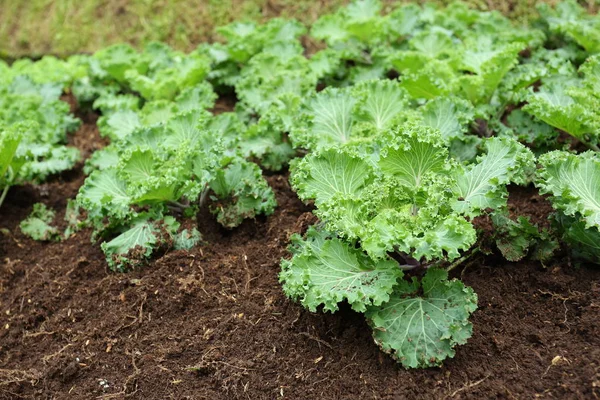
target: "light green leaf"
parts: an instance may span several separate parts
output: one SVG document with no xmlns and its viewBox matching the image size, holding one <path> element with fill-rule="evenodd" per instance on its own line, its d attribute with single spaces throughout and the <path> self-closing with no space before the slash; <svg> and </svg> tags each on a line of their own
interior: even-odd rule
<svg viewBox="0 0 600 400">
<path fill-rule="evenodd" d="M 570 217 L 559 213 L 557 218 L 559 226 L 563 235 L 563 240 L 569 244 L 569 248 L 576 259 L 587 261 L 596 264 L 600 264 L 600 230 L 596 227 L 586 227 L 586 223 L 574 217 Z"/>
<path fill-rule="evenodd" d="M 448 142 L 454 138 L 461 138 L 468 130 L 469 125 L 474 119 L 474 111 L 473 107 L 468 101 L 455 97 L 440 97 L 430 101 L 419 110 L 423 117 L 423 122 L 425 125 L 439 130 L 443 138 Z"/>
<path fill-rule="evenodd" d="M 392 175 L 397 178 L 401 184 L 415 190 L 419 189 L 423 179 L 427 174 L 443 172 L 448 162 L 448 156 L 441 137 L 433 130 L 423 127 L 418 126 L 406 129 L 399 130 L 401 138 L 398 145 L 391 144 L 387 147 L 387 151 L 381 158 L 379 162 L 379 166 L 384 173 Z"/>
<path fill-rule="evenodd" d="M 177 148 L 186 142 L 190 145 L 194 145 L 199 142 L 206 133 L 203 128 L 203 125 L 209 117 L 209 113 L 202 110 L 193 110 L 178 115 L 170 120 L 167 125 L 167 129 L 170 135 L 166 135 L 164 142 L 164 146 Z"/>
<path fill-rule="evenodd" d="M 590 151 L 577 155 L 562 151 L 554 151 L 541 156 L 539 162 L 542 167 L 538 172 L 536 185 L 543 194 L 550 193 L 553 206 L 567 215 L 573 217 L 580 215 L 588 228 L 600 228 L 600 160 L 598 153 Z"/>
<path fill-rule="evenodd" d="M 353 95 L 359 98 L 355 107 L 357 122 L 365 122 L 371 124 L 378 132 L 390 127 L 395 117 L 408 107 L 408 97 L 397 81 L 387 80 L 369 80 L 357 84 L 353 89 Z"/>
<path fill-rule="evenodd" d="M 113 113 L 108 116 L 102 116 L 97 123 L 101 134 L 108 137 L 113 140 L 123 140 L 133 132 L 137 128 L 141 126 L 138 114 L 134 111 L 128 110 L 121 110 Z"/>
<path fill-rule="evenodd" d="M 346 91 L 335 89 L 327 89 L 321 92 L 308 101 L 306 113 L 308 119 L 307 124 L 292 132 L 291 137 L 296 147 L 303 147 L 309 149 L 318 149 L 335 145 L 343 144 L 349 141 L 351 137 L 353 124 L 354 124 L 353 109 L 356 99 Z"/>
<path fill-rule="evenodd" d="M 111 168 L 92 172 L 86 180 L 81 188 L 77 197 L 77 201 L 87 210 L 94 210 L 98 212 L 105 207 L 109 212 L 123 212 L 129 210 L 129 206 L 132 200 L 128 195 L 125 182 L 118 178 L 116 170 Z"/>
<path fill-rule="evenodd" d="M 464 286 L 459 280 L 448 280 L 446 271 L 438 269 L 430 269 L 419 283 L 415 277 L 412 282 L 402 281 L 395 289 L 389 301 L 379 306 L 369 307 L 366 316 L 374 330 L 373 335 L 376 342 L 383 350 L 392 354 L 404 367 L 411 368 L 439 366 L 444 359 L 454 356 L 454 347 L 458 344 L 464 344 L 472 333 L 472 325 L 469 321 L 469 317 L 477 309 L 477 297 L 471 288 Z"/>
<path fill-rule="evenodd" d="M 55 215 L 54 210 L 47 208 L 45 204 L 41 203 L 34 204 L 32 213 L 24 220 L 20 224 L 20 228 L 23 233 L 34 240 L 43 241 L 57 241 L 61 239 L 61 235 L 56 227 L 49 225 L 53 222 Z"/>
<path fill-rule="evenodd" d="M 198 244 L 202 239 L 200 232 L 194 227 L 190 229 L 185 229 L 178 234 L 175 238 L 174 246 L 175 250 L 190 250 Z"/>
<path fill-rule="evenodd" d="M 234 160 L 230 165 L 215 172 L 215 177 L 209 184 L 215 195 L 216 202 L 210 210 L 217 215 L 217 221 L 227 228 L 237 227 L 245 218 L 253 218 L 259 214 L 270 215 L 273 211 L 277 204 L 274 193 L 262 176 L 260 168 L 256 164 L 241 160 Z"/>
<path fill-rule="evenodd" d="M 150 257 L 154 249 L 164 241 L 170 238 L 177 229 L 179 225 L 172 217 L 167 217 L 163 220 L 155 221 L 151 220 L 148 216 L 141 216 L 132 221 L 130 227 L 112 240 L 108 242 L 102 243 L 101 247 L 107 258 L 107 262 L 110 268 L 114 270 L 123 271 L 131 267 L 139 266 L 146 258 Z"/>
<path fill-rule="evenodd" d="M 5 182 L 7 172 L 12 162 L 17 149 L 21 141 L 22 136 L 19 130 L 12 128 L 4 129 L 0 125 L 0 188 L 4 187 L 6 183 L 9 186 L 11 182 Z"/>
<path fill-rule="evenodd" d="M 462 216 L 450 215 L 423 233 L 423 237 L 412 238 L 413 247 L 412 256 L 418 259 L 432 260 L 446 258 L 450 261 L 460 257 L 460 251 L 466 251 L 474 245 L 477 239 L 476 231 L 470 222 L 466 221 Z"/>
<path fill-rule="evenodd" d="M 298 194 L 304 200 L 314 199 L 317 204 L 327 201 L 336 194 L 347 195 L 358 195 L 363 188 L 373 182 L 374 176 L 371 166 L 361 158 L 341 150 L 332 149 L 318 153 L 313 153 L 293 165 L 292 183 Z"/>
<path fill-rule="evenodd" d="M 155 172 L 155 162 L 152 150 L 147 149 L 145 150 L 135 150 L 122 155 L 121 156 L 120 174 L 128 180 L 135 182 L 138 181 L 144 181 L 150 179 Z"/>
<path fill-rule="evenodd" d="M 531 151 L 513 139 L 505 138 L 491 138 L 486 141 L 487 154 L 478 157 L 477 162 L 457 170 L 455 174 L 457 181 L 454 192 L 458 199 L 454 202 L 453 207 L 455 211 L 471 216 L 475 216 L 488 208 L 497 209 L 506 203 L 506 185 L 512 182 L 519 184 L 525 184 L 533 171 L 534 157 Z"/>
<path fill-rule="evenodd" d="M 364 312 L 369 304 L 378 305 L 388 300 L 390 293 L 398 280 L 404 275 L 396 261 L 389 260 L 373 261 L 359 250 L 354 249 L 341 240 L 335 238 L 326 240 L 315 238 L 318 234 L 311 230 L 307 235 L 307 239 L 303 242 L 297 241 L 298 248 L 294 250 L 295 254 L 291 260 L 283 262 L 280 280 L 283 284 L 284 292 L 289 296 L 299 301 L 308 309 L 315 312 L 319 306 L 323 305 L 324 310 L 333 312 L 337 310 L 340 302 L 346 300 L 355 311 Z"/>
<path fill-rule="evenodd" d="M 544 86 L 537 92 L 533 93 L 527 98 L 528 104 L 521 109 L 533 115 L 540 120 L 550 125 L 566 132 L 579 139 L 584 139 L 586 134 L 593 134 L 597 136 L 595 132 L 600 125 L 598 122 L 599 118 L 593 115 L 593 110 L 588 109 L 584 103 L 577 101 L 568 91 L 574 87 L 567 82 L 553 85 Z"/>
</svg>

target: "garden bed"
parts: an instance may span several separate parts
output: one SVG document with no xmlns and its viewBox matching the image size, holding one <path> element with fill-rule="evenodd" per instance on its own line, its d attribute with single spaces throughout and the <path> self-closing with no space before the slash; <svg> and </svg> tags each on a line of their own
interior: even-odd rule
<svg viewBox="0 0 600 400">
<path fill-rule="evenodd" d="M 245 222 L 233 232 L 220 227 L 208 213 L 200 217 L 198 227 L 206 243 L 189 251 L 175 251 L 154 258 L 146 267 L 124 274 L 110 272 L 100 247 L 90 242 L 90 231 L 83 230 L 62 243 L 38 243 L 24 236 L 17 227 L 38 201 L 63 211 L 68 199 L 75 196 L 85 177 L 80 168 L 59 176 L 44 185 L 16 187 L 10 191 L 3 208 L 0 280 L 0 399 L 33 398 L 245 399 L 452 398 L 592 398 L 600 396 L 600 269 L 572 266 L 566 256 L 546 266 L 531 261 L 509 264 L 493 256 L 480 256 L 453 272 L 479 295 L 479 308 L 473 316 L 473 338 L 440 368 L 407 371 L 378 349 L 362 316 L 344 307 L 334 315 L 313 314 L 284 297 L 278 279 L 280 258 L 286 257 L 289 235 L 306 229 L 313 219 L 310 209 L 299 201 L 287 182 L 287 173 L 267 176 L 280 204 L 273 215 Z M 530 215 L 533 222 L 543 223 L 549 207 L 534 189 L 512 189 L 509 202 L 516 215 Z M 85 123 L 70 140 L 86 155 L 103 145 L 94 124 L 95 115 L 78 115 Z"/>
</svg>

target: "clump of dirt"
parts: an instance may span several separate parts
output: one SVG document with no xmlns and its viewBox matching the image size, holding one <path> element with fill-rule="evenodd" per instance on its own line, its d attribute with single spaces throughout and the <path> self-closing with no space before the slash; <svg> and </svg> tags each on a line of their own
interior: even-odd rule
<svg viewBox="0 0 600 400">
<path fill-rule="evenodd" d="M 245 222 L 235 230 L 222 229 L 208 212 L 200 216 L 198 226 L 206 243 L 190 251 L 173 251 L 151 261 L 147 266 L 126 274 L 109 272 L 100 247 L 90 241 L 90 231 L 81 231 L 62 243 L 36 243 L 20 233 L 17 225 L 31 210 L 33 203 L 40 201 L 60 210 L 83 182 L 81 168 L 37 187 L 12 188 L 3 208 L 0 226 L 9 230 L 0 237 L 0 398 L 209 399 L 314 399 L 525 398 L 588 399 L 600 396 L 600 270 L 586 267 L 574 268 L 558 259 L 549 270 L 534 262 L 500 263 L 496 259 L 481 257 L 465 269 L 454 272 L 479 294 L 479 310 L 473 315 L 474 335 L 466 345 L 458 347 L 455 359 L 447 360 L 442 368 L 406 371 L 378 349 L 362 316 L 344 307 L 335 315 L 309 312 L 284 297 L 278 279 L 280 258 L 289 256 L 286 249 L 291 234 L 304 232 L 315 220 L 289 187 L 286 174 L 269 176 L 268 181 L 275 191 L 279 205 L 273 215 Z M 535 215 L 543 202 L 531 188 L 510 197 L 511 210 Z M 83 149 L 103 144 L 88 121 L 73 138 L 73 143 Z"/>
</svg>

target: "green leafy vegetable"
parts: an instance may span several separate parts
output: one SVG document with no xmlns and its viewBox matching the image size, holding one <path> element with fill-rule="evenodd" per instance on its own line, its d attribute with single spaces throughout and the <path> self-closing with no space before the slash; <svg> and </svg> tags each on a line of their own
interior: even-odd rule
<svg viewBox="0 0 600 400">
<path fill-rule="evenodd" d="M 163 100 L 145 103 L 142 109 L 128 109 L 109 113 L 100 131 L 112 139 L 110 146 L 96 153 L 88 163 L 86 170 L 90 173 L 77 197 L 78 203 L 87 211 L 88 219 L 95 229 L 95 236 L 106 240 L 102 245 L 110 267 L 117 270 L 125 270 L 139 265 L 158 248 L 187 248 L 199 242 L 199 233 L 192 231 L 178 233 L 179 225 L 173 218 L 178 215 L 192 216 L 212 198 L 210 208 L 221 224 L 229 228 L 237 227 L 244 219 L 272 213 L 276 204 L 274 194 L 264 179 L 258 166 L 244 159 L 239 146 L 241 134 L 234 118 L 212 115 L 200 107 L 211 106 L 211 102 L 199 103 L 197 108 L 191 108 L 186 90 L 172 101 Z M 116 121 L 134 121 L 125 124 Z"/>
<path fill-rule="evenodd" d="M 130 226 L 112 240 L 102 244 L 102 249 L 106 255 L 108 264 L 112 269 L 123 270 L 129 267 L 135 267 L 151 255 L 155 248 L 160 245 L 164 245 L 173 240 L 174 232 L 178 229 L 179 225 L 173 217 L 165 217 L 157 221 L 153 220 L 150 215 L 139 215 L 130 222 Z"/>
<path fill-rule="evenodd" d="M 477 309 L 477 296 L 471 288 L 466 287 L 459 280 L 448 280 L 447 271 L 433 268 L 427 271 L 421 282 L 414 278 L 411 282 L 403 281 L 398 285 L 389 301 L 379 306 L 369 307 L 366 316 L 374 330 L 374 339 L 383 350 L 391 354 L 406 368 L 428 367 L 440 365 L 443 360 L 455 354 L 454 347 L 458 344 L 465 344 L 472 333 L 472 325 L 469 321 L 469 317 Z"/>
<path fill-rule="evenodd" d="M 299 236 L 293 238 L 292 259 L 282 261 L 281 281 L 286 294 L 314 312 L 321 305 L 324 310 L 335 311 L 341 301 L 348 301 L 354 310 L 365 312 L 373 327 L 375 340 L 385 351 L 390 352 L 406 367 L 421 367 L 437 365 L 447 357 L 454 355 L 454 345 L 465 343 L 471 333 L 470 315 L 476 308 L 477 296 L 459 281 L 449 281 L 445 271 L 438 269 L 470 249 L 476 241 L 476 231 L 468 218 L 506 205 L 506 185 L 510 183 L 525 184 L 533 172 L 534 157 L 530 151 L 516 141 L 505 138 L 492 138 L 484 141 L 488 152 L 466 167 L 450 158 L 446 142 L 437 130 L 418 124 L 405 124 L 399 127 L 385 130 L 378 135 L 355 142 L 333 143 L 329 147 L 314 152 L 292 164 L 292 183 L 302 200 L 314 200 L 317 214 L 326 230 L 310 229 L 303 241 Z M 412 283 L 401 279 L 403 269 L 410 270 L 418 267 L 430 268 L 422 279 L 413 278 Z"/>
<path fill-rule="evenodd" d="M 538 227 L 530 222 L 529 218 L 520 216 L 515 220 L 511 219 L 506 209 L 501 209 L 491 215 L 495 230 L 494 232 L 495 242 L 502 255 L 508 260 L 514 262 L 519 261 L 529 254 L 534 258 L 543 262 L 549 260 L 558 248 L 558 243 L 554 237 L 545 229 L 540 230 Z"/>
<path fill-rule="evenodd" d="M 21 222 L 20 227 L 23 233 L 35 240 L 49 241 L 61 239 L 57 228 L 50 225 L 53 221 L 55 217 L 55 213 L 53 210 L 49 209 L 42 203 L 36 203 L 33 208 L 33 210 L 29 217 Z"/>
<path fill-rule="evenodd" d="M 72 168 L 80 157 L 78 149 L 65 146 L 67 139 L 66 134 L 75 130 L 80 122 L 70 114 L 68 104 L 59 100 L 63 87 L 72 78 L 65 76 L 65 82 L 48 72 L 47 80 L 42 80 L 43 76 L 35 63 L 24 60 L 6 69 L 5 74 L 0 81 L 0 207 L 3 202 L 10 186 L 28 183 L 41 183 L 50 176 Z M 53 58 L 45 58 L 39 62 L 40 66 L 46 65 L 52 67 L 69 69 L 63 63 Z"/>
<path fill-rule="evenodd" d="M 600 228 L 600 185 L 598 181 L 600 177 L 600 156 L 596 153 L 590 151 L 577 155 L 561 151 L 554 151 L 540 157 L 539 161 L 542 167 L 538 172 L 538 178 L 536 182 L 542 193 L 550 193 L 553 206 L 565 214 L 572 217 L 579 217 L 585 222 L 586 226 Z"/>
<path fill-rule="evenodd" d="M 395 262 L 389 260 L 373 261 L 361 251 L 350 247 L 347 243 L 335 238 L 328 237 L 326 232 L 319 231 L 311 227 L 304 242 L 298 235 L 291 239 L 296 247 L 292 250 L 295 254 L 292 262 L 283 261 L 283 270 L 280 276 L 281 281 L 287 283 L 283 286 L 285 293 L 294 299 L 301 301 L 304 306 L 314 312 L 321 304 L 326 311 L 336 311 L 340 302 L 346 299 L 355 311 L 364 312 L 369 304 L 379 305 L 388 300 L 397 280 L 404 275 Z"/>
</svg>

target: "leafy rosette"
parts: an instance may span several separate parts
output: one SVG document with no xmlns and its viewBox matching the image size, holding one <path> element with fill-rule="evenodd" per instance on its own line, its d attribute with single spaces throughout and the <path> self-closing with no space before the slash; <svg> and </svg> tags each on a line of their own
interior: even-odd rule
<svg viewBox="0 0 600 400">
<path fill-rule="evenodd" d="M 76 96 L 80 101 L 87 103 L 92 102 L 98 97 L 115 94 L 123 90 L 137 93 L 146 100 L 172 100 L 185 89 L 202 83 L 208 75 L 210 68 L 210 58 L 202 53 L 196 52 L 186 54 L 174 50 L 165 44 L 158 42 L 149 42 L 140 53 L 127 44 L 116 44 L 103 49 L 97 52 L 91 57 L 78 56 L 71 59 L 71 64 L 87 70 L 87 73 L 76 80 L 73 88 Z"/>
<path fill-rule="evenodd" d="M 317 83 L 317 75 L 311 70 L 309 61 L 302 54 L 304 50 L 291 31 L 282 36 L 284 41 L 276 40 L 265 45 L 260 52 L 252 56 L 240 69 L 233 84 L 237 97 L 236 112 L 247 124 L 239 140 L 240 150 L 246 157 L 259 161 L 262 167 L 272 170 L 281 170 L 295 154 L 289 142 L 288 137 L 294 119 L 304 99 L 314 93 Z"/>
<path fill-rule="evenodd" d="M 450 157 L 446 143 L 439 130 L 419 124 L 406 124 L 399 127 L 385 129 L 377 136 L 361 142 L 343 143 L 315 151 L 292 164 L 291 182 L 301 199 L 314 202 L 322 227 L 308 232 L 305 241 L 296 236 L 293 241 L 291 260 L 284 260 L 280 277 L 287 295 L 314 311 L 322 305 L 324 310 L 335 311 L 341 301 L 347 301 L 356 311 L 365 311 L 374 329 L 374 339 L 386 351 L 392 353 L 405 367 L 423 367 L 437 365 L 444 359 L 454 355 L 454 346 L 465 342 L 471 333 L 470 315 L 476 308 L 477 296 L 459 281 L 448 281 L 447 273 L 435 268 L 458 258 L 476 243 L 476 232 L 469 218 L 506 206 L 506 185 L 510 183 L 524 184 L 534 168 L 534 157 L 528 149 L 514 140 L 503 138 L 492 138 L 484 141 L 487 152 L 465 166 Z M 402 280 L 401 269 L 412 269 L 418 265 L 431 267 L 421 280 L 414 278 L 412 282 Z M 438 126 L 447 127 L 447 132 L 460 128 L 459 118 L 449 124 L 439 123 L 446 119 L 432 118 Z"/>
<path fill-rule="evenodd" d="M 318 150 L 335 146 L 360 146 L 364 143 L 369 143 L 386 132 L 392 127 L 408 121 L 439 130 L 443 140 L 451 149 L 452 156 L 464 160 L 469 160 L 475 157 L 480 140 L 477 136 L 467 135 L 475 118 L 475 109 L 469 101 L 453 96 L 444 96 L 436 97 L 415 108 L 408 92 L 399 81 L 392 80 L 369 80 L 348 88 L 329 88 L 315 95 L 304 103 L 292 125 L 290 136 L 293 146 L 311 150 Z"/>
<path fill-rule="evenodd" d="M 246 158 L 258 161 L 263 168 L 275 171 L 281 170 L 296 155 L 296 151 L 292 147 L 287 134 L 292 128 L 292 120 L 296 117 L 295 113 L 299 110 L 301 102 L 300 98 L 293 94 L 287 94 L 281 96 L 277 101 L 272 104 L 267 111 L 256 123 L 249 125 L 247 129 L 238 130 L 239 136 L 238 144 L 240 151 Z"/>
<path fill-rule="evenodd" d="M 496 90 L 506 75 L 518 62 L 518 53 L 526 48 L 526 44 L 517 42 L 505 44 L 495 44 L 492 37 L 483 36 L 471 41 L 465 41 L 463 50 L 457 53 L 457 58 L 455 61 L 459 70 L 470 72 L 458 78 L 459 85 L 464 93 L 465 98 L 474 104 L 485 103 L 489 103 Z"/>
<path fill-rule="evenodd" d="M 410 49 L 394 52 L 390 58 L 392 66 L 401 74 L 400 81 L 414 99 L 431 99 L 452 93 L 460 93 L 460 96 L 474 104 L 489 104 L 505 76 L 518 62 L 518 53 L 525 48 L 526 44 L 517 42 L 508 43 L 496 41 L 496 36 L 487 35 L 468 37 L 461 43 L 451 32 L 434 26 L 428 30 L 421 31 L 409 40 Z"/>
<path fill-rule="evenodd" d="M 218 222 L 227 227 L 232 228 L 238 226 L 245 218 L 253 218 L 259 214 L 269 215 L 273 212 L 276 205 L 274 194 L 262 176 L 261 170 L 256 164 L 245 161 L 236 161 L 216 170 L 214 178 L 210 181 L 209 185 L 214 194 L 214 200 L 218 202 L 212 208 L 212 212 L 216 214 Z"/>
<path fill-rule="evenodd" d="M 390 40 L 391 27 L 386 16 L 381 15 L 382 3 L 377 0 L 358 0 L 350 3 L 347 7 L 343 8 L 332 14 L 322 16 L 312 25 L 310 33 L 313 38 L 324 42 L 329 46 L 325 50 L 316 54 L 312 59 L 322 81 L 334 86 L 343 86 L 367 80 L 384 78 L 386 73 L 390 70 L 388 58 L 390 47 L 387 45 L 395 39 Z"/>
<path fill-rule="evenodd" d="M 328 229 L 346 238 L 361 240 L 363 249 L 375 258 L 384 257 L 388 252 L 398 250 L 429 260 L 447 257 L 451 259 L 459 256 L 459 251 L 468 249 L 475 241 L 474 229 L 459 215 L 476 216 L 488 209 L 498 208 L 506 203 L 506 184 L 511 183 L 526 183 L 522 176 L 533 173 L 533 154 L 523 146 L 510 139 L 491 139 L 486 142 L 488 153 L 478 159 L 477 163 L 465 167 L 452 161 L 441 137 L 433 130 L 418 126 L 407 126 L 384 139 L 388 142 L 380 147 L 378 160 L 363 158 L 355 150 L 333 149 L 311 154 L 295 164 L 292 181 L 302 199 L 315 201 L 316 213 L 327 225 Z"/>
<path fill-rule="evenodd" d="M 278 52 L 264 51 L 250 59 L 247 65 L 241 70 L 238 81 L 235 86 L 235 90 L 240 102 L 236 107 L 242 107 L 248 112 L 263 115 L 268 111 L 271 105 L 275 103 L 283 96 L 294 96 L 298 98 L 303 98 L 313 93 L 317 83 L 317 77 L 310 69 L 308 60 L 302 54 L 303 48 L 299 45 L 292 46 L 289 54 Z"/>
<path fill-rule="evenodd" d="M 568 243 L 575 257 L 597 263 L 600 256 L 600 196 L 600 186 L 597 181 L 600 173 L 600 158 L 597 152 L 588 151 L 577 155 L 563 151 L 554 151 L 543 155 L 538 159 L 541 167 L 538 171 L 536 185 L 542 194 L 549 194 L 553 206 L 558 212 L 556 216 L 556 226 L 564 241 Z"/>
<path fill-rule="evenodd" d="M 276 203 L 274 194 L 264 179 L 258 166 L 242 158 L 237 147 L 240 133 L 239 123 L 233 114 L 213 115 L 202 109 L 193 109 L 194 99 L 201 100 L 203 91 L 183 91 L 174 102 L 162 101 L 147 102 L 141 110 L 117 111 L 109 115 L 101 127 L 102 132 L 113 140 L 108 147 L 95 153 L 88 163 L 86 171 L 91 173 L 80 190 L 77 201 L 87 212 L 88 218 L 95 228 L 96 237 L 113 238 L 102 245 L 111 268 L 120 270 L 139 265 L 158 248 L 176 246 L 178 242 L 185 243 L 179 247 L 190 247 L 201 238 L 196 230 L 179 232 L 179 224 L 173 217 L 178 215 L 193 216 L 212 198 L 210 208 L 221 224 L 229 228 L 237 227 L 244 219 L 272 213 Z"/>
<path fill-rule="evenodd" d="M 346 8 L 342 8 L 333 14 L 320 17 L 313 25 L 311 29 L 311 35 L 317 39 L 325 41 L 329 45 L 334 46 L 343 43 L 353 42 L 364 43 L 373 43 L 383 39 L 382 34 L 386 31 L 383 29 L 384 20 L 381 16 L 381 2 L 377 0 L 359 0 L 351 3 Z"/>
<path fill-rule="evenodd" d="M 27 67 L 22 65 L 16 70 L 7 67 L 8 71 L 14 75 L 4 84 L 0 83 L 0 191 L 0 206 L 10 186 L 28 183 L 41 183 L 50 176 L 71 169 L 80 158 L 80 153 L 76 148 L 67 146 L 67 134 L 76 130 L 80 122 L 70 112 L 69 105 L 59 99 L 62 93 L 62 82 L 37 83 L 28 75 L 22 75 L 21 72 L 26 71 L 40 81 L 41 77 L 32 71 L 38 71 L 27 62 Z M 53 80 L 55 76 L 49 75 L 48 79 Z"/>
<path fill-rule="evenodd" d="M 21 79 L 26 77 L 28 81 L 45 89 L 51 87 L 58 87 L 60 90 L 68 88 L 75 80 L 86 76 L 86 69 L 79 65 L 47 55 L 36 61 L 26 58 L 15 60 L 9 67 L 0 60 L 0 85 L 7 85 L 11 83 L 16 79 Z"/>
<path fill-rule="evenodd" d="M 513 26 L 512 22 L 497 13 L 483 13 L 471 10 L 465 5 L 455 4 L 439 9 L 426 5 L 422 7 L 415 5 L 402 6 L 385 15 L 381 15 L 382 3 L 376 0 L 358 0 L 332 14 L 322 16 L 316 21 L 311 30 L 312 37 L 326 42 L 328 47 L 315 55 L 311 64 L 322 80 L 330 86 L 344 86 L 371 79 L 383 79 L 392 70 L 398 72 L 403 86 L 414 99 L 432 99 L 442 95 L 457 94 L 476 105 L 493 103 L 496 107 L 503 107 L 493 97 L 502 94 L 497 91 L 505 77 L 519 62 L 519 53 L 526 49 L 540 48 L 546 40 L 546 34 L 541 30 Z"/>
</svg>

